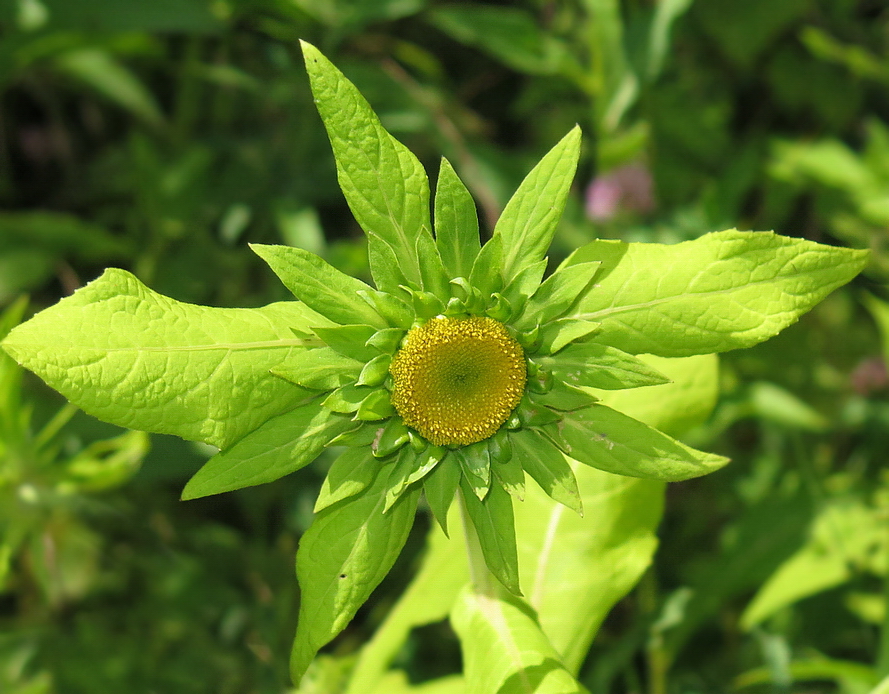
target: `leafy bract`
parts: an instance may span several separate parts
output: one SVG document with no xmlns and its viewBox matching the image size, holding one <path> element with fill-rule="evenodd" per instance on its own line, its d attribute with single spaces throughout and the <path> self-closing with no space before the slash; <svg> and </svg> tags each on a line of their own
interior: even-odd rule
<svg viewBox="0 0 889 694">
<path fill-rule="evenodd" d="M 554 375 L 571 385 L 592 387 L 609 390 L 640 387 L 666 383 L 667 379 L 656 370 L 636 357 L 620 350 L 596 341 L 570 343 L 554 356 L 546 356 L 535 359 L 539 364 L 551 370 Z"/>
<path fill-rule="evenodd" d="M 264 260 L 287 288 L 308 306 L 335 323 L 344 324 L 354 323 L 371 325 L 378 328 L 388 327 L 386 323 L 374 309 L 358 295 L 359 291 L 372 289 L 369 285 L 341 272 L 316 255 L 302 249 L 277 245 L 251 244 L 251 249 Z"/>
<path fill-rule="evenodd" d="M 304 329 L 321 318 L 300 302 L 276 303 L 259 309 L 229 309 L 205 307 L 179 302 L 151 291 L 131 274 L 118 269 L 109 269 L 99 278 L 13 330 L 3 342 L 3 348 L 21 364 L 31 370 L 89 414 L 121 426 L 180 436 L 225 448 L 271 418 L 280 415 L 311 396 L 310 392 L 271 375 L 268 370 L 304 349 L 308 340 L 295 336 L 293 329 Z"/>
<path fill-rule="evenodd" d="M 615 474 L 669 481 L 678 481 L 700 476 L 718 469 L 729 462 L 727 458 L 695 450 L 657 430 L 603 405 L 596 404 L 589 407 L 564 413 L 562 421 L 544 426 L 544 430 L 567 455 L 581 462 Z"/>
<path fill-rule="evenodd" d="M 521 463 L 522 467 L 552 499 L 566 506 L 582 516 L 583 508 L 574 474 L 565 457 L 553 444 L 539 434 L 531 430 L 527 429 L 509 433 L 513 448 L 513 456 Z"/>
<path fill-rule="evenodd" d="M 271 373 L 303 387 L 321 390 L 330 390 L 354 382 L 361 370 L 362 364 L 342 355 L 330 348 L 322 347 L 299 351 L 280 364 L 271 369 Z"/>
<path fill-rule="evenodd" d="M 337 502 L 361 492 L 371 484 L 381 466 L 368 447 L 352 447 L 346 449 L 332 464 L 323 483 L 314 507 L 316 513 Z"/>
<path fill-rule="evenodd" d="M 298 683 L 319 648 L 328 642 L 342 630 L 388 572 L 403 547 L 413 523 L 419 492 L 416 488 L 407 490 L 388 512 L 383 513 L 388 477 L 384 470 L 365 492 L 328 507 L 317 514 L 311 526 L 301 538 L 296 561 L 297 576 L 301 587 L 301 599 L 297 631 L 291 655 L 291 677 Z"/>
<path fill-rule="evenodd" d="M 542 259 L 547 251 L 563 211 L 579 158 L 581 139 L 580 127 L 575 126 L 552 150 L 545 155 L 526 177 L 505 207 L 495 226 L 494 235 L 502 238 L 503 261 L 501 271 L 505 286 L 527 266 Z"/>
<path fill-rule="evenodd" d="M 588 262 L 561 267 L 544 281 L 536 290 L 524 310 L 521 317 L 516 323 L 519 328 L 532 327 L 536 324 L 547 322 L 565 313 L 578 299 L 592 282 L 599 267 L 600 262 Z"/>
<path fill-rule="evenodd" d="M 476 531 L 487 568 L 509 591 L 516 595 L 520 595 L 512 498 L 499 484 L 492 485 L 484 501 L 479 500 L 465 477 L 460 480 L 460 487 L 467 512 Z"/>
<path fill-rule="evenodd" d="M 311 44 L 301 42 L 315 102 L 328 134 L 336 161 L 339 184 L 355 217 L 369 239 L 372 272 L 379 288 L 386 291 L 395 291 L 402 284 L 440 294 L 446 283 L 437 249 L 431 235 L 428 180 L 424 169 L 415 156 L 384 129 L 370 106 L 354 85 Z M 432 258 L 439 258 L 437 265 Z"/>
<path fill-rule="evenodd" d="M 190 479 L 182 493 L 182 499 L 192 499 L 274 481 L 311 463 L 335 436 L 356 427 L 349 417 L 335 413 L 323 407 L 319 397 L 283 415 L 273 418 L 237 442 L 231 447 L 215 455 Z"/>
<path fill-rule="evenodd" d="M 436 187 L 434 205 L 434 219 L 436 242 L 448 278 L 469 277 L 475 258 L 480 250 L 478 217 L 475 203 L 471 195 L 448 161 L 443 157 Z"/>
<path fill-rule="evenodd" d="M 492 594 L 475 592 L 467 587 L 459 595 L 452 614 L 452 623 L 460 639 L 463 650 L 466 693 L 473 694 L 500 693 L 505 694 L 583 694 L 587 691 L 566 669 L 557 653 L 541 629 L 533 610 L 523 601 L 501 589 Z"/>
<path fill-rule="evenodd" d="M 573 312 L 575 317 L 602 323 L 598 340 L 633 354 L 649 353 L 672 358 L 748 347 L 769 338 L 798 319 L 833 290 L 851 280 L 865 266 L 869 252 L 823 245 L 766 232 L 749 233 L 732 230 L 707 234 L 695 240 L 672 245 L 594 241 L 572 253 L 563 266 L 596 260 L 602 261 L 595 290 L 583 296 Z"/>
</svg>

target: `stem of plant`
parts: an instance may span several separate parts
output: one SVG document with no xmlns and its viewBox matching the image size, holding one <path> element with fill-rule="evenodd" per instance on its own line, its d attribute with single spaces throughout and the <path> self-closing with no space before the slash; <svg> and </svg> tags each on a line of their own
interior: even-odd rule
<svg viewBox="0 0 889 694">
<path fill-rule="evenodd" d="M 462 490 L 458 490 L 457 494 L 459 500 L 461 516 L 467 548 L 471 581 L 476 592 L 483 595 L 494 596 L 497 590 L 497 580 L 488 569 L 484 557 L 477 532 L 469 516 Z"/>
</svg>

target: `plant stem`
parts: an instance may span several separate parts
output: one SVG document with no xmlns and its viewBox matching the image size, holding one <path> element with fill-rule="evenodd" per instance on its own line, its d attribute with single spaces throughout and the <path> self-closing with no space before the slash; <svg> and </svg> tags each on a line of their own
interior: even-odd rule
<svg viewBox="0 0 889 694">
<path fill-rule="evenodd" d="M 497 590 L 497 581 L 488 569 L 483 554 L 477 532 L 469 516 L 462 490 L 458 490 L 457 495 L 459 500 L 461 516 L 467 548 L 471 581 L 476 592 L 481 595 L 494 596 Z"/>
</svg>

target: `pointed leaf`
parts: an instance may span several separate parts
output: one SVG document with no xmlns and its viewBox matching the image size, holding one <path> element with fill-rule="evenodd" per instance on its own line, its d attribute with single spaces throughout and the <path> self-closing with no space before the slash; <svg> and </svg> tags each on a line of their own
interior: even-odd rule
<svg viewBox="0 0 889 694">
<path fill-rule="evenodd" d="M 615 389 L 633 388 L 663 384 L 668 382 L 665 376 L 635 356 L 596 341 L 570 343 L 555 356 L 540 357 L 536 360 L 540 365 L 550 369 L 553 374 L 570 385 L 594 387 L 608 390 Z"/>
<path fill-rule="evenodd" d="M 513 446 L 513 455 L 521 464 L 523 468 L 552 499 L 564 505 L 582 516 L 583 507 L 574 473 L 564 455 L 549 441 L 533 430 L 524 429 L 509 433 Z"/>
<path fill-rule="evenodd" d="M 308 329 L 315 314 L 300 302 L 284 302 L 257 309 L 229 309 L 202 307 L 178 302 L 153 292 L 127 272 L 110 268 L 98 279 L 14 329 L 3 342 L 4 349 L 22 365 L 31 370 L 89 414 L 121 426 L 174 435 L 226 447 L 270 418 L 290 410 L 312 393 L 271 375 L 268 370 L 316 341 L 295 337 L 292 328 Z"/>
<path fill-rule="evenodd" d="M 264 260 L 287 288 L 298 298 L 321 315 L 338 324 L 365 324 L 380 328 L 389 327 L 377 312 L 356 294 L 360 291 L 372 289 L 369 285 L 341 272 L 316 255 L 299 248 L 275 245 L 251 244 L 251 249 Z"/>
<path fill-rule="evenodd" d="M 444 458 L 431 472 L 424 481 L 423 488 L 426 499 L 432 513 L 444 533 L 448 535 L 448 512 L 455 497 L 461 475 L 461 468 L 453 452 L 449 452 Z"/>
<path fill-rule="evenodd" d="M 541 284 L 526 306 L 516 326 L 519 330 L 531 328 L 535 325 L 548 322 L 563 315 L 581 297 L 592 282 L 601 263 L 597 262 L 586 262 L 560 268 Z"/>
<path fill-rule="evenodd" d="M 502 590 L 493 595 L 479 594 L 467 587 L 459 594 L 452 613 L 451 622 L 460 639 L 463 652 L 466 691 L 474 693 L 533 694 L 586 694 L 587 690 L 566 670 L 559 656 L 541 629 L 534 612 L 523 600 Z"/>
<path fill-rule="evenodd" d="M 448 278 L 469 277 L 474 261 L 480 250 L 478 216 L 474 200 L 448 161 L 442 158 L 435 196 L 434 222 L 435 226 L 436 242 Z"/>
<path fill-rule="evenodd" d="M 489 451 L 485 441 L 473 445 L 452 450 L 451 454 L 460 464 L 465 479 L 472 487 L 478 499 L 484 499 L 490 487 L 491 464 Z"/>
<path fill-rule="evenodd" d="M 575 126 L 531 171 L 507 204 L 495 226 L 494 235 L 502 238 L 503 247 L 502 275 L 506 284 L 527 266 L 541 260 L 547 252 L 564 207 L 575 172 L 580 151 L 581 135 L 579 127 Z"/>
<path fill-rule="evenodd" d="M 297 685 L 320 647 L 327 643 L 345 628 L 356 612 L 390 570 L 405 543 L 413 523 L 419 493 L 416 489 L 406 491 L 400 500 L 386 513 L 382 513 L 388 476 L 380 473 L 372 486 L 358 496 L 352 497 L 321 511 L 300 541 L 296 563 L 301 595 L 298 624 L 290 662 L 292 679 Z"/>
<path fill-rule="evenodd" d="M 382 465 L 367 448 L 357 448 L 349 448 L 333 462 L 323 483 L 314 507 L 314 512 L 317 513 L 337 502 L 360 493 L 371 484 Z"/>
<path fill-rule="evenodd" d="M 513 594 L 521 595 L 518 578 L 517 552 L 512 499 L 509 494 L 498 485 L 493 485 L 484 500 L 481 502 L 464 476 L 459 483 L 469 517 L 477 533 L 486 564 L 491 573 Z"/>
<path fill-rule="evenodd" d="M 368 325 L 339 325 L 331 327 L 314 327 L 313 331 L 327 346 L 345 356 L 363 362 L 369 361 L 378 355 L 378 351 L 366 345 L 367 341 L 377 334 L 377 329 Z"/>
<path fill-rule="evenodd" d="M 182 498 L 187 500 L 270 482 L 298 470 L 313 461 L 334 437 L 355 427 L 350 418 L 332 412 L 321 405 L 318 398 L 292 411 L 272 419 L 240 440 L 231 447 L 215 455 L 190 479 L 182 493 Z"/>
<path fill-rule="evenodd" d="M 578 340 L 598 331 L 600 324 L 593 322 L 575 318 L 562 318 L 548 323 L 542 326 L 539 335 L 539 346 L 537 351 L 542 355 L 554 354 L 573 341 Z"/>
<path fill-rule="evenodd" d="M 272 374 L 303 387 L 321 390 L 330 390 L 356 381 L 363 364 L 326 347 L 298 351 L 283 362 L 270 370 Z"/>
<path fill-rule="evenodd" d="M 421 564 L 413 579 L 366 645 L 360 651 L 346 694 L 365 694 L 369 692 L 387 692 L 392 690 L 378 685 L 407 640 L 413 628 L 440 621 L 448 616 L 460 590 L 470 579 L 465 544 L 459 539 L 449 540 L 434 523 L 430 528 Z M 456 517 L 456 508 L 452 516 Z"/>
<path fill-rule="evenodd" d="M 353 213 L 371 241 L 390 248 L 403 280 L 397 283 L 435 291 L 435 285 L 417 258 L 418 240 L 425 229 L 427 235 L 431 227 L 429 211 L 429 189 L 426 173 L 415 156 L 384 129 L 368 103 L 351 82 L 311 44 L 301 42 L 315 102 L 329 136 L 336 161 L 339 184 Z M 384 286 L 376 277 L 381 290 L 394 291 L 398 286 Z M 420 250 L 438 253 L 433 245 Z"/>
<path fill-rule="evenodd" d="M 599 340 L 630 353 L 651 353 L 669 358 L 748 347 L 769 338 L 797 320 L 833 290 L 851 280 L 865 266 L 869 252 L 821 245 L 810 241 L 779 236 L 771 232 L 742 232 L 730 230 L 707 234 L 695 240 L 672 245 L 595 241 L 574 252 L 562 266 L 597 260 L 603 261 L 596 289 L 583 297 L 574 311 L 575 317 L 602 323 Z"/>
<path fill-rule="evenodd" d="M 595 405 L 588 408 L 565 413 L 561 422 L 542 428 L 568 456 L 585 464 L 617 474 L 668 481 L 679 481 L 707 474 L 722 467 L 730 461 L 726 458 L 693 449 L 659 431 L 603 405 Z"/>
<path fill-rule="evenodd" d="M 485 243 L 476 257 L 471 270 L 469 278 L 470 285 L 478 290 L 485 298 L 498 290 L 504 285 L 501 273 L 502 264 L 503 246 L 502 237 L 494 236 Z"/>
</svg>

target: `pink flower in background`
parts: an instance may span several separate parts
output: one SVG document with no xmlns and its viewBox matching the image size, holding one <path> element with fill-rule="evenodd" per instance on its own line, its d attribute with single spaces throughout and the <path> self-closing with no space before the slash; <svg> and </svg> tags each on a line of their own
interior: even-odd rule
<svg viewBox="0 0 889 694">
<path fill-rule="evenodd" d="M 649 212 L 654 208 L 653 186 L 650 171 L 643 164 L 635 163 L 622 166 L 595 178 L 589 185 L 586 192 L 586 213 L 588 218 L 595 221 L 603 221 L 614 218 L 620 211 Z"/>
</svg>

